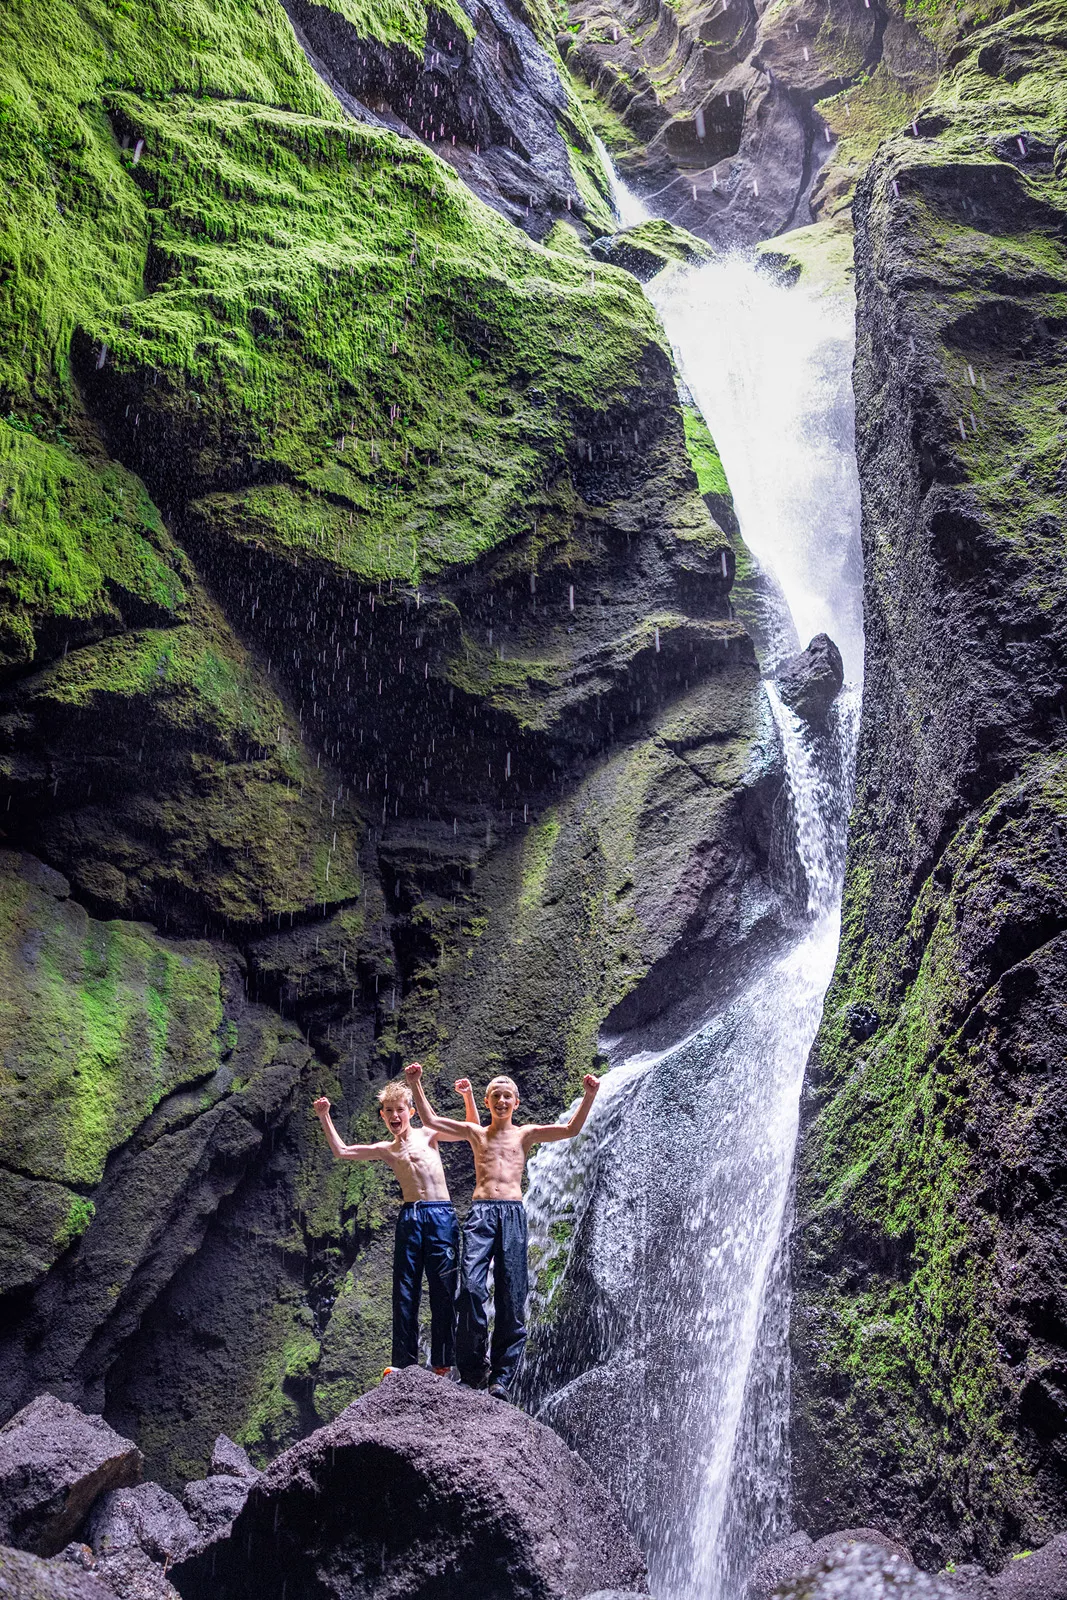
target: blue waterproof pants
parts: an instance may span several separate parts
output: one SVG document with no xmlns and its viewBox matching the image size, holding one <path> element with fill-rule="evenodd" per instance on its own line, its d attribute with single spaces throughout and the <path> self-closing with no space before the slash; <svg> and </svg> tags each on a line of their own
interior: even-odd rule
<svg viewBox="0 0 1067 1600">
<path fill-rule="evenodd" d="M 510 1388 L 516 1376 L 526 1340 L 525 1309 L 528 1287 L 527 1262 L 527 1218 L 522 1200 L 491 1201 L 475 1200 L 463 1228 L 463 1248 L 457 1341 L 457 1362 L 463 1382 L 479 1387 L 487 1381 Z M 494 1270 L 494 1326 L 491 1349 L 488 1353 L 487 1279 L 490 1261 Z"/>
<path fill-rule="evenodd" d="M 431 1313 L 431 1364 L 436 1367 L 453 1366 L 455 1359 L 456 1297 L 458 1278 L 460 1237 L 458 1220 L 452 1202 L 421 1201 L 403 1204 L 396 1223 L 394 1252 L 392 1365 L 398 1368 L 417 1364 L 419 1318 L 422 1278 L 425 1269 Z"/>
</svg>

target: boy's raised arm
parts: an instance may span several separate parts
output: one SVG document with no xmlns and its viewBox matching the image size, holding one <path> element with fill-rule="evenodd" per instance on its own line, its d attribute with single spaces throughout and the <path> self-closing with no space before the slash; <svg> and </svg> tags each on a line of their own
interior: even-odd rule
<svg viewBox="0 0 1067 1600">
<path fill-rule="evenodd" d="M 456 1079 L 455 1086 L 456 1092 L 462 1096 L 464 1103 L 465 1118 L 466 1122 L 481 1125 L 481 1118 L 476 1104 L 472 1084 L 468 1078 Z"/>
<path fill-rule="evenodd" d="M 586 1074 L 583 1080 L 584 1092 L 580 1105 L 567 1122 L 548 1125 L 532 1125 L 522 1129 L 522 1140 L 524 1148 L 529 1149 L 533 1144 L 558 1141 L 576 1136 L 584 1125 L 600 1085 L 599 1081 L 593 1074 Z"/>
<path fill-rule="evenodd" d="M 424 1127 L 433 1130 L 447 1139 L 458 1140 L 467 1138 L 471 1130 L 471 1123 L 439 1116 L 431 1108 L 422 1087 L 422 1067 L 420 1063 L 412 1063 L 405 1068 L 405 1075 L 412 1091 L 415 1109 Z"/>
<path fill-rule="evenodd" d="M 347 1145 L 340 1139 L 330 1115 L 331 1104 L 327 1097 L 323 1096 L 313 1102 L 313 1108 L 319 1119 L 331 1150 L 337 1159 L 366 1160 L 380 1160 L 386 1147 L 383 1143 Z"/>
</svg>

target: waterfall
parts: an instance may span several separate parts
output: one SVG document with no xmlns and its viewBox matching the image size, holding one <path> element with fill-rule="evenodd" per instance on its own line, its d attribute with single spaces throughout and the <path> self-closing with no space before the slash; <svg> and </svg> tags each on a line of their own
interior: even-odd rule
<svg viewBox="0 0 1067 1600">
<path fill-rule="evenodd" d="M 849 297 L 782 286 L 745 259 L 730 259 L 697 269 L 667 272 L 649 286 L 685 380 L 720 449 L 746 544 L 781 587 L 802 642 L 825 630 L 841 647 L 848 680 L 823 734 L 812 733 L 765 683 L 791 801 L 781 844 L 793 861 L 797 891 L 782 894 L 786 938 L 756 961 L 747 981 L 718 1014 L 663 1053 L 622 1058 L 607 1075 L 585 1133 L 573 1143 L 544 1147 L 531 1164 L 528 1196 L 535 1287 L 531 1307 L 532 1342 L 523 1389 L 526 1404 L 559 1430 L 614 1490 L 648 1556 L 655 1600 L 737 1600 L 753 1555 L 788 1525 L 788 1235 L 791 1174 L 802 1078 L 838 947 L 841 887 L 862 673 L 858 491 L 852 437 L 853 308 Z"/>
</svg>

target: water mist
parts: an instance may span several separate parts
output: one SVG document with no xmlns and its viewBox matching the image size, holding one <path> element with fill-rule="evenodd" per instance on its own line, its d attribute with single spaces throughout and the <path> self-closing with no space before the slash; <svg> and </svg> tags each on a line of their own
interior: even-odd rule
<svg viewBox="0 0 1067 1600">
<path fill-rule="evenodd" d="M 720 449 L 746 545 L 779 586 L 789 610 L 763 668 L 818 632 L 828 632 L 842 650 L 848 681 L 821 735 L 802 724 L 766 683 L 767 712 L 777 730 L 790 804 L 783 808 L 780 852 L 793 861 L 795 893 L 783 893 L 783 940 L 772 953 L 762 952 L 738 993 L 698 1030 L 658 1056 L 624 1059 L 608 1073 L 586 1133 L 572 1145 L 547 1146 L 532 1162 L 528 1206 L 539 1283 L 532 1309 L 535 1339 L 525 1383 L 527 1402 L 579 1450 L 619 1497 L 648 1556 L 656 1600 L 735 1600 L 754 1554 L 788 1519 L 788 1207 L 801 1082 L 837 952 L 842 875 L 862 669 L 861 577 L 850 379 L 854 312 L 849 295 L 783 287 L 746 260 L 734 259 L 693 270 L 671 270 L 649 285 L 685 380 Z"/>
</svg>

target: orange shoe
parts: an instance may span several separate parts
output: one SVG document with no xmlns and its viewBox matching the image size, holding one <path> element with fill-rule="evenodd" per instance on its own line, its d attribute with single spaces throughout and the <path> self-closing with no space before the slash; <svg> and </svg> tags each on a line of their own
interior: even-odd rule
<svg viewBox="0 0 1067 1600">
<path fill-rule="evenodd" d="M 436 1376 L 450 1377 L 453 1370 L 451 1366 L 440 1366 L 432 1369 Z"/>
<path fill-rule="evenodd" d="M 402 1369 L 392 1366 L 388 1366 L 383 1369 L 382 1375 L 383 1379 L 391 1375 L 399 1373 Z"/>
</svg>

